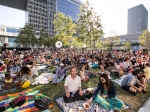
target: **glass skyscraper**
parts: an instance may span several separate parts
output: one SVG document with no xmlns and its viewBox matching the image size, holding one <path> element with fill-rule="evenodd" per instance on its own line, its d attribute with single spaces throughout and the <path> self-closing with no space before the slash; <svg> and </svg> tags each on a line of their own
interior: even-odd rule
<svg viewBox="0 0 150 112">
<path fill-rule="evenodd" d="M 67 16 L 71 16 L 75 22 L 76 20 L 77 22 L 77 15 L 80 11 L 80 4 L 81 4 L 80 0 L 28 0 L 27 5 L 27 10 L 28 14 L 26 15 L 28 20 L 26 20 L 27 22 L 32 24 L 33 26 L 34 24 L 34 30 L 35 30 L 37 35 L 39 35 L 40 30 L 44 28 L 46 32 L 48 32 L 49 35 L 54 35 L 55 33 L 53 22 L 54 20 L 54 13 L 55 15 L 57 10 L 58 11 L 63 13 Z"/>
<path fill-rule="evenodd" d="M 71 16 L 74 21 L 77 21 L 78 15 L 76 15 L 80 13 L 80 9 L 81 1 L 79 0 L 57 0 L 56 3 L 57 7 L 57 11 L 61 12 L 68 16 Z"/>
<path fill-rule="evenodd" d="M 145 8 L 143 4 L 136 6 L 132 8 L 128 9 L 128 23 L 127 32 L 128 34 L 133 33 L 141 32 L 146 29 L 148 28 L 148 12 L 146 8 Z"/>
</svg>

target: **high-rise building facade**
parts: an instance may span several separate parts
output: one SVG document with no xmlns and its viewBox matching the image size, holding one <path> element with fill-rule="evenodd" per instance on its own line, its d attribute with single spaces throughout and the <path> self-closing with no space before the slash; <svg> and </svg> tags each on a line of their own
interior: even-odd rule
<svg viewBox="0 0 150 112">
<path fill-rule="evenodd" d="M 133 33 L 141 32 L 146 29 L 148 28 L 148 12 L 146 8 L 145 8 L 143 4 L 136 6 L 132 8 L 128 9 L 128 21 L 127 32 L 128 34 Z"/>
<path fill-rule="evenodd" d="M 78 15 L 76 15 L 80 13 L 80 9 L 81 1 L 79 0 L 58 0 L 56 1 L 57 7 L 57 11 L 61 12 L 68 16 L 71 16 L 74 21 L 77 21 Z"/>
<path fill-rule="evenodd" d="M 27 3 L 27 12 L 26 19 L 27 17 L 27 22 L 32 24 L 33 26 L 34 24 L 34 29 L 35 31 L 38 36 L 40 31 L 43 27 L 47 33 L 48 32 L 49 35 L 54 35 L 55 33 L 53 22 L 54 18 L 54 13 L 55 15 L 57 11 L 61 12 L 68 16 L 70 16 L 72 17 L 74 21 L 76 21 L 78 16 L 77 15 L 80 11 L 80 4 L 81 4 L 80 0 L 28 0 Z"/>
<path fill-rule="evenodd" d="M 28 23 L 32 23 L 30 24 L 34 25 L 34 29 L 36 32 L 38 36 L 41 29 L 45 29 L 46 33 L 47 31 L 49 35 L 54 35 L 55 31 L 54 33 L 54 24 L 53 26 L 54 15 L 56 12 L 56 0 L 28 0 L 27 5 L 28 19 Z"/>
</svg>

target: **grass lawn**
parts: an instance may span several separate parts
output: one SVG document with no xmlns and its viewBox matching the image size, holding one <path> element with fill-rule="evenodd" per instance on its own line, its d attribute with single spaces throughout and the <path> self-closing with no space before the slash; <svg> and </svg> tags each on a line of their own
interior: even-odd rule
<svg viewBox="0 0 150 112">
<path fill-rule="evenodd" d="M 124 89 L 121 89 L 116 83 L 117 89 L 117 96 L 131 107 L 131 109 L 123 111 L 124 112 L 137 112 L 142 105 L 143 105 L 150 95 L 150 84 L 148 85 L 147 92 L 146 94 L 142 93 L 138 94 L 135 96 L 134 96 L 128 92 L 123 90 Z M 53 84 L 42 85 L 34 86 L 30 87 L 31 89 L 40 90 L 40 92 L 46 95 L 51 98 L 51 99 L 56 98 L 63 94 L 64 92 L 64 81 L 63 81 L 56 86 L 52 85 Z M 100 78 L 97 77 L 90 79 L 90 81 L 86 82 L 82 82 L 82 88 L 93 87 L 97 86 L 99 79 Z M 54 106 L 49 110 L 52 112 L 61 112 L 61 111 L 55 103 Z M 96 72 L 99 70 L 95 69 L 92 71 Z M 54 69 L 53 66 L 51 69 L 55 70 Z M 22 91 L 22 89 L 17 90 L 20 91 Z M 14 93 L 16 92 L 11 92 Z"/>
</svg>

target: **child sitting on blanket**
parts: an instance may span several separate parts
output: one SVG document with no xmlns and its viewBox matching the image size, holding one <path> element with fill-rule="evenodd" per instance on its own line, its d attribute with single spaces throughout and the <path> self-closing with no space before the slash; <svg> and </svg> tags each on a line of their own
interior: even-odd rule
<svg viewBox="0 0 150 112">
<path fill-rule="evenodd" d="M 10 74 L 6 74 L 5 76 L 4 85 L 0 91 L 1 93 L 4 89 L 11 90 L 12 88 L 12 84 L 13 86 L 14 81 Z"/>
<path fill-rule="evenodd" d="M 14 86 L 18 88 L 21 87 L 28 79 L 32 84 L 31 70 L 29 67 L 23 66 L 25 67 L 22 67 L 20 72 L 21 76 L 21 78 L 18 78 L 14 85 Z"/>
</svg>

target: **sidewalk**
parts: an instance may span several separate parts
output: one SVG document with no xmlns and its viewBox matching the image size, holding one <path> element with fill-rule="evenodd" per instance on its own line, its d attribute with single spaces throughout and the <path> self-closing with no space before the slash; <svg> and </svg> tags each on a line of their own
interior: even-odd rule
<svg viewBox="0 0 150 112">
<path fill-rule="evenodd" d="M 145 103 L 139 110 L 138 112 L 150 112 L 150 96 L 147 101 Z"/>
</svg>

